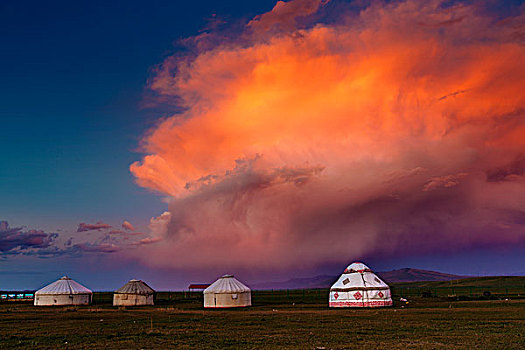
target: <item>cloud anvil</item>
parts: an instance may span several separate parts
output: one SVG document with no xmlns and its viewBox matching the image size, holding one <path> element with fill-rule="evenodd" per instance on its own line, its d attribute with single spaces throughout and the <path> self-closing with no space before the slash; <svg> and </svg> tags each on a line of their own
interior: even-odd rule
<svg viewBox="0 0 525 350">
<path fill-rule="evenodd" d="M 150 87 L 163 98 L 176 98 L 186 110 L 160 122 L 142 141 L 146 157 L 130 166 L 139 184 L 170 197 L 171 220 L 162 234 L 168 244 L 147 247 L 156 250 L 154 265 L 198 265 L 203 260 L 190 253 L 198 249 L 213 263 L 233 264 L 237 261 L 259 266 L 319 264 L 339 256 L 360 256 L 381 252 L 405 252 L 415 249 L 455 249 L 480 245 L 524 242 L 524 227 L 512 218 L 524 215 L 525 195 L 523 161 L 525 146 L 525 69 L 522 63 L 525 51 L 518 23 L 524 19 L 523 13 L 498 21 L 477 5 L 447 6 L 438 1 L 407 1 L 371 4 L 357 12 L 347 11 L 330 20 L 320 20 L 325 3 L 318 1 L 292 1 L 285 5 L 298 8 L 297 17 L 283 10 L 281 1 L 272 11 L 253 20 L 236 40 L 213 42 L 213 36 L 197 37 L 192 55 L 169 57 L 157 70 Z M 286 30 L 274 30 L 280 23 Z"/>
</svg>

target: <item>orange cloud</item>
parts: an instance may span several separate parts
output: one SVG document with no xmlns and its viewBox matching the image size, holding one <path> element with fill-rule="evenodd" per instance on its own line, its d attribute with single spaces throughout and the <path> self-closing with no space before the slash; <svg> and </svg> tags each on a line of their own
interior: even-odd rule
<svg viewBox="0 0 525 350">
<path fill-rule="evenodd" d="M 163 232 L 164 246 L 149 245 L 157 251 L 152 263 L 163 265 L 195 264 L 212 262 L 235 265 L 240 258 L 246 265 L 288 266 L 342 259 L 381 250 L 396 251 L 408 235 L 422 246 L 443 242 L 466 230 L 477 233 L 455 240 L 454 246 L 466 246 L 491 242 L 490 233 L 503 221 L 520 230 L 523 200 L 510 199 L 507 190 L 525 194 L 522 176 L 505 183 L 485 179 L 491 169 L 505 169 L 522 157 L 525 149 L 525 76 L 522 13 L 499 21 L 486 14 L 479 5 L 444 6 L 440 1 L 404 1 L 372 4 L 356 14 L 349 11 L 338 18 L 293 30 L 297 18 L 316 13 L 321 1 L 279 2 L 271 12 L 253 19 L 239 42 L 218 43 L 187 57 L 168 57 L 151 82 L 151 88 L 164 97 L 176 97 L 185 111 L 162 121 L 143 138 L 144 159 L 129 166 L 139 185 L 171 197 L 169 223 Z M 500 242 L 517 242 L 524 238 L 507 230 L 497 236 Z M 187 252 L 198 248 L 208 259 L 192 259 Z M 488 210 L 480 221 L 478 216 L 482 210 Z M 287 30 L 274 31 L 282 23 Z M 412 208 L 412 217 L 402 211 Z"/>
<path fill-rule="evenodd" d="M 252 30 L 257 33 L 269 31 L 275 27 L 280 31 L 289 30 L 295 30 L 297 23 L 297 19 L 311 15 L 317 12 L 320 6 L 324 5 L 330 1 L 328 0 L 305 0 L 299 1 L 298 0 L 286 2 L 282 1 L 278 1 L 274 7 L 270 12 L 257 16 L 253 20 L 248 23 L 248 27 L 251 27 Z"/>
<path fill-rule="evenodd" d="M 128 231 L 135 231 L 135 227 L 129 222 L 128 221 L 124 221 L 121 226 L 122 226 L 122 228 Z"/>
<path fill-rule="evenodd" d="M 83 223 L 83 222 L 78 225 L 77 232 L 83 232 L 95 230 L 99 231 L 103 229 L 108 229 L 112 228 L 112 226 L 108 224 L 106 224 L 100 221 L 99 221 L 95 224 L 91 224 Z"/>
</svg>

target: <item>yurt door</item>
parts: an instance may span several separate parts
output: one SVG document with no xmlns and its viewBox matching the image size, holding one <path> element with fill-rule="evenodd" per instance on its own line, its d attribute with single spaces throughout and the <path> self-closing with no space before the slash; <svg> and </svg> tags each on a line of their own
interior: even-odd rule
<svg viewBox="0 0 525 350">
<path fill-rule="evenodd" d="M 364 288 L 363 292 L 363 296 L 362 300 L 364 305 L 362 306 L 366 306 L 366 303 L 369 302 L 369 298 L 366 281 L 365 281 L 363 272 L 360 274 L 363 282 Z"/>
</svg>

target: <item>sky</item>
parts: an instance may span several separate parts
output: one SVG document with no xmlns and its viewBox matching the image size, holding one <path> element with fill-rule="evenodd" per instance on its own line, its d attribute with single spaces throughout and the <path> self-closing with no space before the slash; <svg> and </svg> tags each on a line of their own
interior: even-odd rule
<svg viewBox="0 0 525 350">
<path fill-rule="evenodd" d="M 525 275 L 525 97 L 524 38 L 525 8 L 521 1 L 344 1 L 294 0 L 283 1 L 172 1 L 52 2 L 20 1 L 0 4 L 0 34 L 3 52 L 0 58 L 0 289 L 36 289 L 66 274 L 95 290 L 113 290 L 132 278 L 142 278 L 158 289 L 182 289 L 190 283 L 206 283 L 227 272 L 251 283 L 337 273 L 354 260 L 362 260 L 379 272 L 408 266 L 466 275 Z"/>
</svg>

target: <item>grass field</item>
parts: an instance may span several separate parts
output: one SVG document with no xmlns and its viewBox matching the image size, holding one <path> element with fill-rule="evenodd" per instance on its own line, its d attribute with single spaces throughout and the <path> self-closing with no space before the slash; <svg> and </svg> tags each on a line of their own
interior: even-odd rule
<svg viewBox="0 0 525 350">
<path fill-rule="evenodd" d="M 437 297 L 442 297 L 455 296 L 465 299 L 469 298 L 473 299 L 489 295 L 498 298 L 525 298 L 525 277 L 521 276 L 496 276 L 494 277 L 480 277 L 468 278 L 450 281 L 415 282 L 399 283 L 393 283 L 391 286 L 396 294 L 403 296 L 418 296 L 429 295 Z"/>
<path fill-rule="evenodd" d="M 480 277 L 466 278 L 448 281 L 434 281 L 412 282 L 401 282 L 390 284 L 395 288 L 417 287 L 422 288 L 449 288 L 453 287 L 460 288 L 483 288 L 500 292 L 502 292 L 509 288 L 513 290 L 518 290 L 525 291 L 525 276 L 491 276 L 489 277 Z"/>
<path fill-rule="evenodd" d="M 111 293 L 95 293 L 94 305 L 85 307 L 35 307 L 28 303 L 7 302 L 0 304 L 0 349 L 7 349 L 204 349 L 242 348 L 267 349 L 285 348 L 290 349 L 501 349 L 525 349 L 525 300 L 490 300 L 458 301 L 445 298 L 411 298 L 409 304 L 396 302 L 394 308 L 357 310 L 356 309 L 327 309 L 327 290 L 253 292 L 254 307 L 235 310 L 203 310 L 199 294 L 191 296 L 180 293 L 158 293 L 156 307 L 118 309 L 111 306 Z"/>
</svg>

